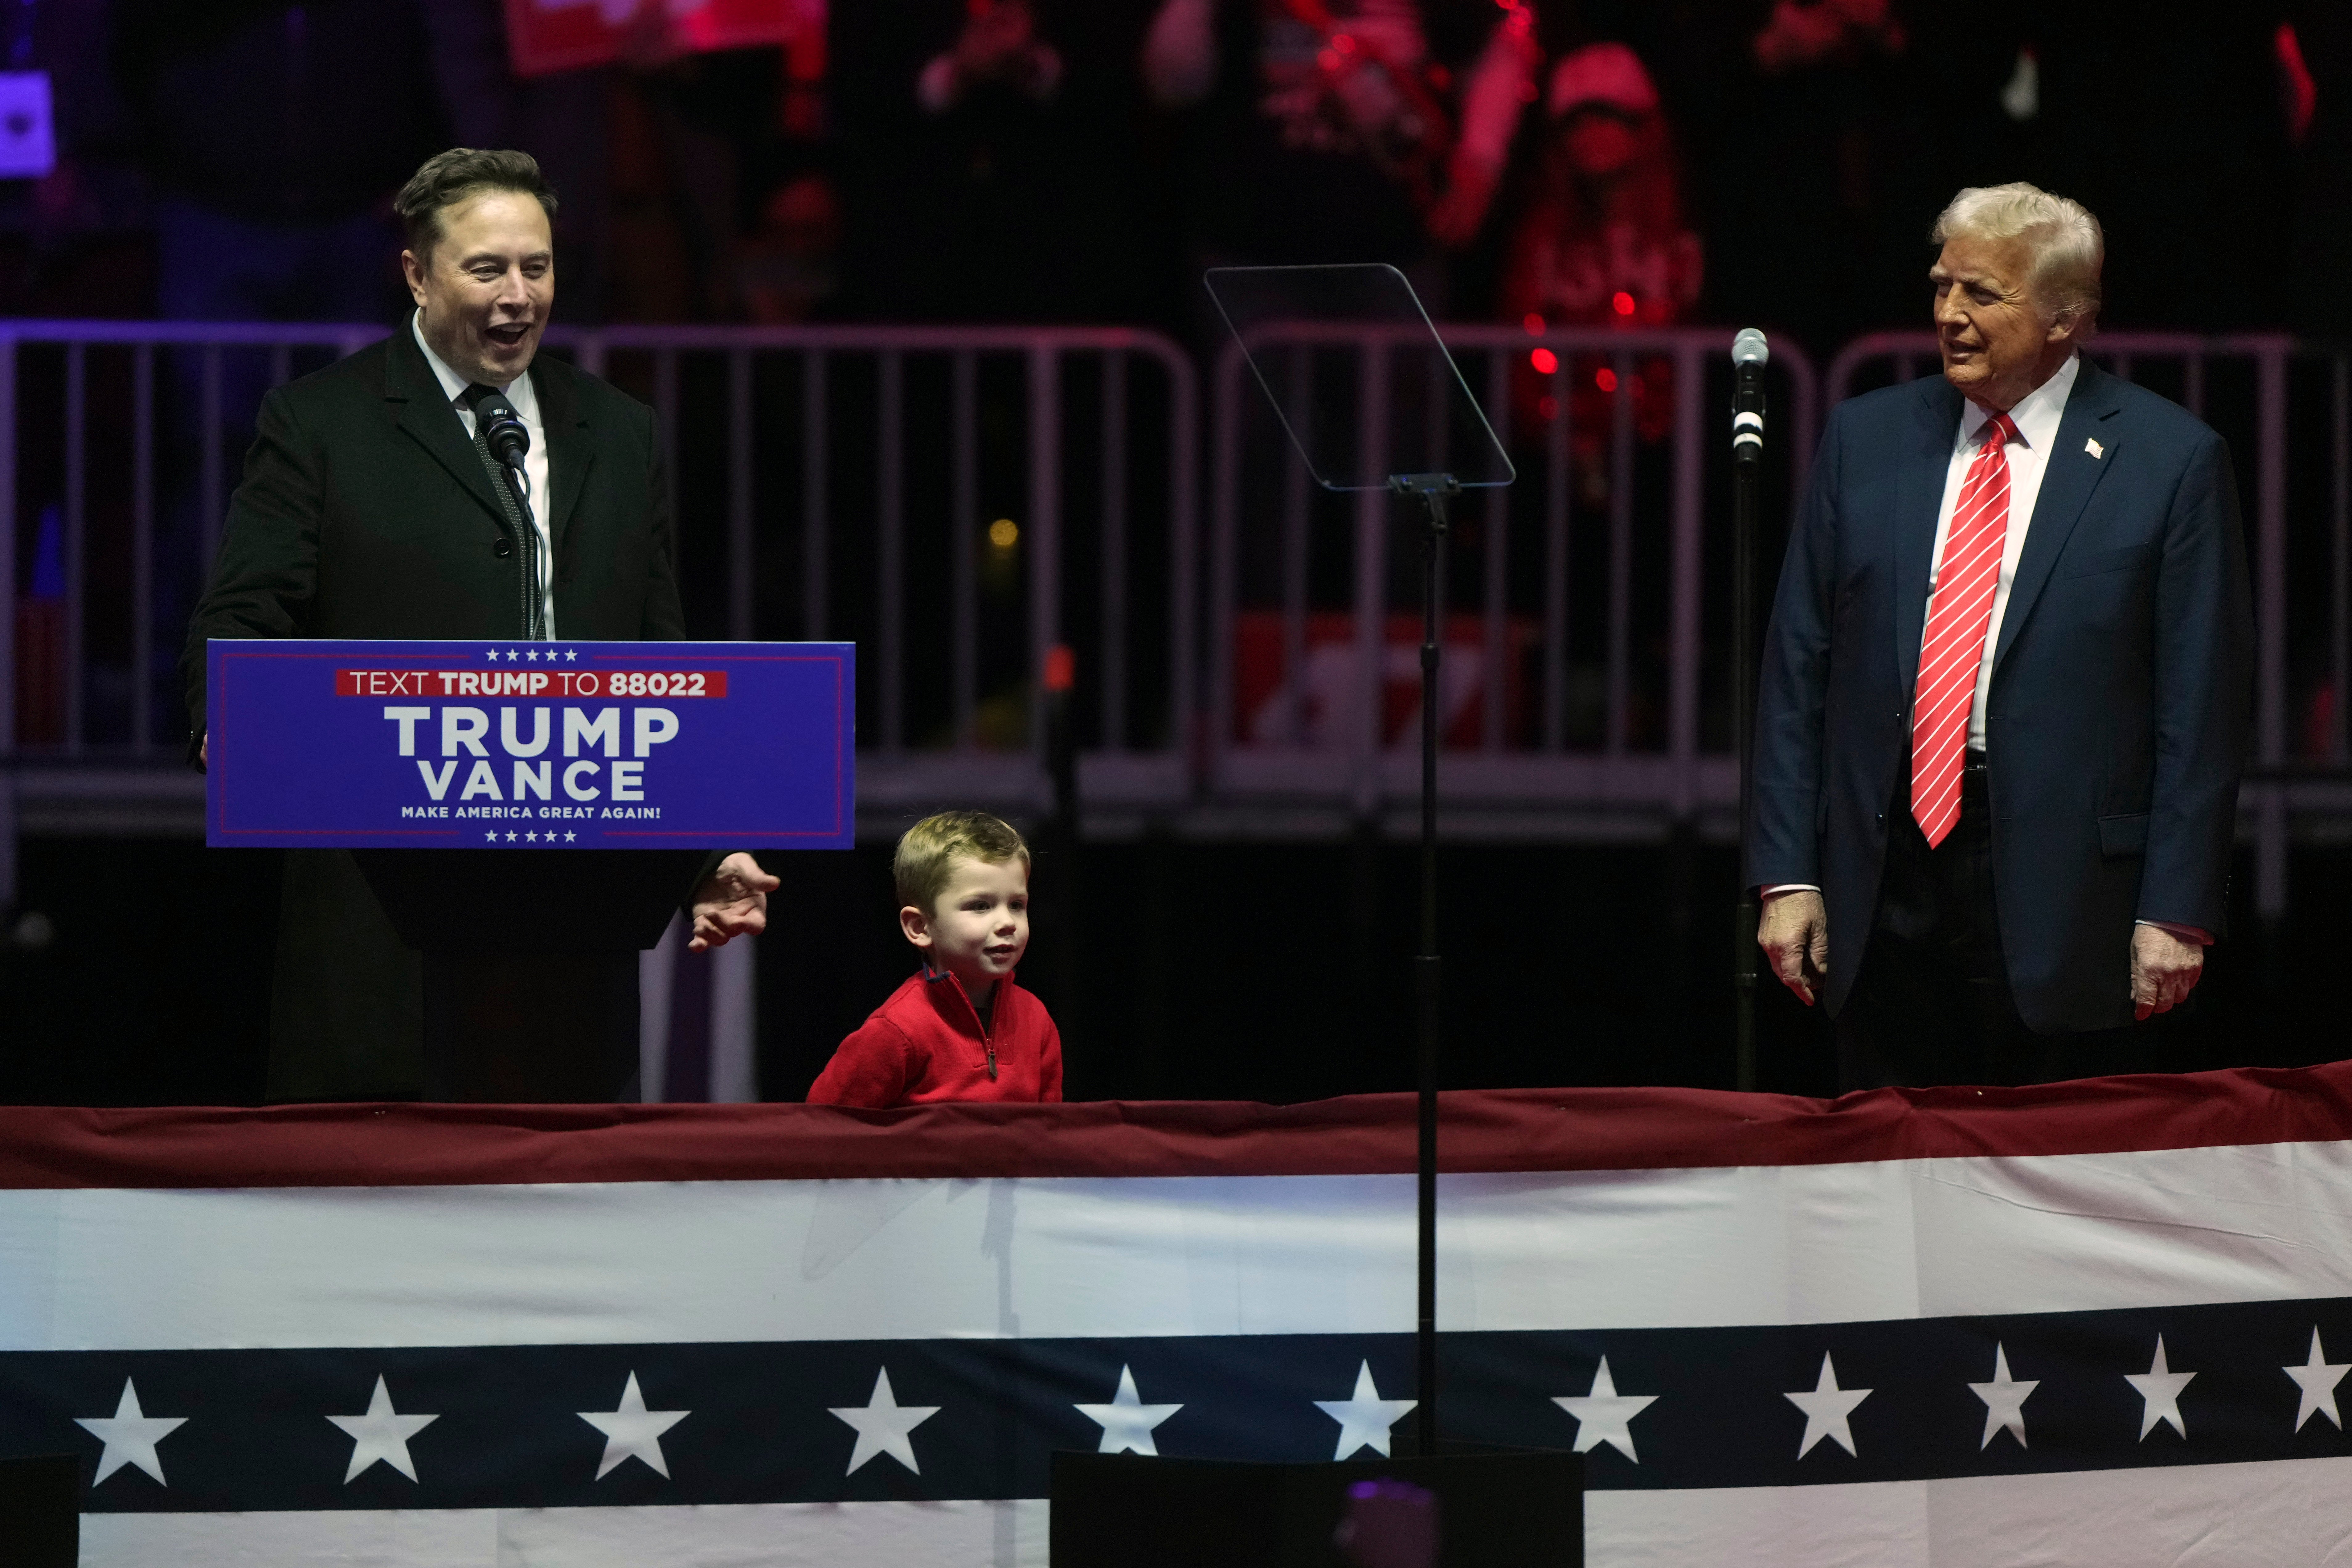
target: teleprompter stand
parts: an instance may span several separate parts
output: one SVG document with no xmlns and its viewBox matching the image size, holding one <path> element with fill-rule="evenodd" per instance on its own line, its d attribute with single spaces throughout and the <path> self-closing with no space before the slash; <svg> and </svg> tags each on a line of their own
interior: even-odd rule
<svg viewBox="0 0 2352 1568">
<path fill-rule="evenodd" d="M 1507 456 L 1407 280 L 1393 267 L 1370 266 L 1213 268 L 1204 279 L 1298 457 L 1326 492 L 1398 495 L 1419 502 L 1422 563 L 1420 941 L 1414 965 L 1417 1027 L 1417 1288 L 1415 1419 L 1404 1458 L 1286 1465 L 1067 1455 L 1055 1458 L 1052 1560 L 1056 1568 L 1145 1563 L 1478 1565 L 1488 1568 L 1581 1563 L 1581 1460 L 1570 1454 L 1440 1442 L 1436 1280 L 1436 1196 L 1442 1031 L 1436 879 L 1440 669 L 1449 502 L 1466 489 L 1507 486 L 1517 477 Z M 1342 1526 L 1391 1539 L 1348 1542 Z M 1368 700 L 1380 691 L 1377 669 L 1365 669 Z M 1421 1508 L 1426 1541 L 1406 1516 Z"/>
</svg>

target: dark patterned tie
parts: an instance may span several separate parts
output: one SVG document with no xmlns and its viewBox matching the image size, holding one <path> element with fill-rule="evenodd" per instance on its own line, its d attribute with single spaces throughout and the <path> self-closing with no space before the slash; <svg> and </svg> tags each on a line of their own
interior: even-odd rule
<svg viewBox="0 0 2352 1568">
<path fill-rule="evenodd" d="M 459 398 L 474 415 L 473 444 L 488 473 L 505 516 L 515 545 L 520 585 L 520 636 L 535 640 L 544 638 L 543 598 L 540 582 L 538 533 L 526 515 L 512 477 L 489 447 L 478 405 L 483 399 L 499 395 L 497 389 L 476 383 L 467 387 Z"/>
</svg>

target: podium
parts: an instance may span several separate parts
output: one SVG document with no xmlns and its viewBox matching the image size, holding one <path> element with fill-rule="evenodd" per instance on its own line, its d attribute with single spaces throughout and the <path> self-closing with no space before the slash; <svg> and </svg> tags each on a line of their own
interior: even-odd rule
<svg viewBox="0 0 2352 1568">
<path fill-rule="evenodd" d="M 855 835 L 855 651 L 852 644 L 488 643 L 217 639 L 208 645 L 208 845 L 347 849 L 404 944 L 423 955 L 425 1097 L 451 1100 L 610 1100 L 626 1086 L 637 1056 L 636 953 L 653 947 L 696 887 L 730 850 L 848 848 Z"/>
</svg>

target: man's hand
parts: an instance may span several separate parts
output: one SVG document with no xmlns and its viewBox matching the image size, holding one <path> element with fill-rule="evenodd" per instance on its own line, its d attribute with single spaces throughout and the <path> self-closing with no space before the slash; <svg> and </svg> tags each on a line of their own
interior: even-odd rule
<svg viewBox="0 0 2352 1568">
<path fill-rule="evenodd" d="M 2131 988 L 2136 1020 L 2144 1020 L 2184 1002 L 2201 976 L 2204 948 L 2153 925 L 2138 924 L 2134 926 L 2130 962 Z"/>
<path fill-rule="evenodd" d="M 1780 981 L 1808 1006 L 1813 1005 L 1816 986 L 1826 977 L 1829 967 L 1829 941 L 1825 905 L 1821 893 L 1809 889 L 1795 889 L 1773 895 L 1765 899 L 1757 938 Z"/>
<path fill-rule="evenodd" d="M 781 886 L 778 878 L 764 873 L 750 854 L 739 852 L 728 856 L 697 890 L 692 905 L 693 927 L 688 951 L 699 952 L 722 945 L 736 936 L 758 934 L 764 929 L 768 893 Z"/>
</svg>

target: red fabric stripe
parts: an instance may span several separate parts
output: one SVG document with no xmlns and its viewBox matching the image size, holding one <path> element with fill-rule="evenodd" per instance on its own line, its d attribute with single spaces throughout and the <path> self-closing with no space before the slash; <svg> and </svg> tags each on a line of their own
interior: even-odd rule
<svg viewBox="0 0 2352 1568">
<path fill-rule="evenodd" d="M 940 1104 L 885 1112 L 801 1106 L 488 1107 L 361 1104 L 246 1110 L 0 1108 L 0 1185 L 10 1188 L 326 1186 L 877 1177 L 1379 1173 L 1412 1170 L 1414 1099 L 1399 1093 L 1279 1107 L 1237 1102 L 1100 1102 L 1061 1105 Z M 2106 1079 L 2021 1089 L 1886 1089 L 1832 1100 L 1680 1089 L 1464 1091 L 1444 1096 L 1441 1152 L 1446 1170 L 1514 1172 L 1776 1165 L 1977 1155 L 2044 1155 L 2352 1138 L 2352 1062 L 2314 1068 Z"/>
</svg>

